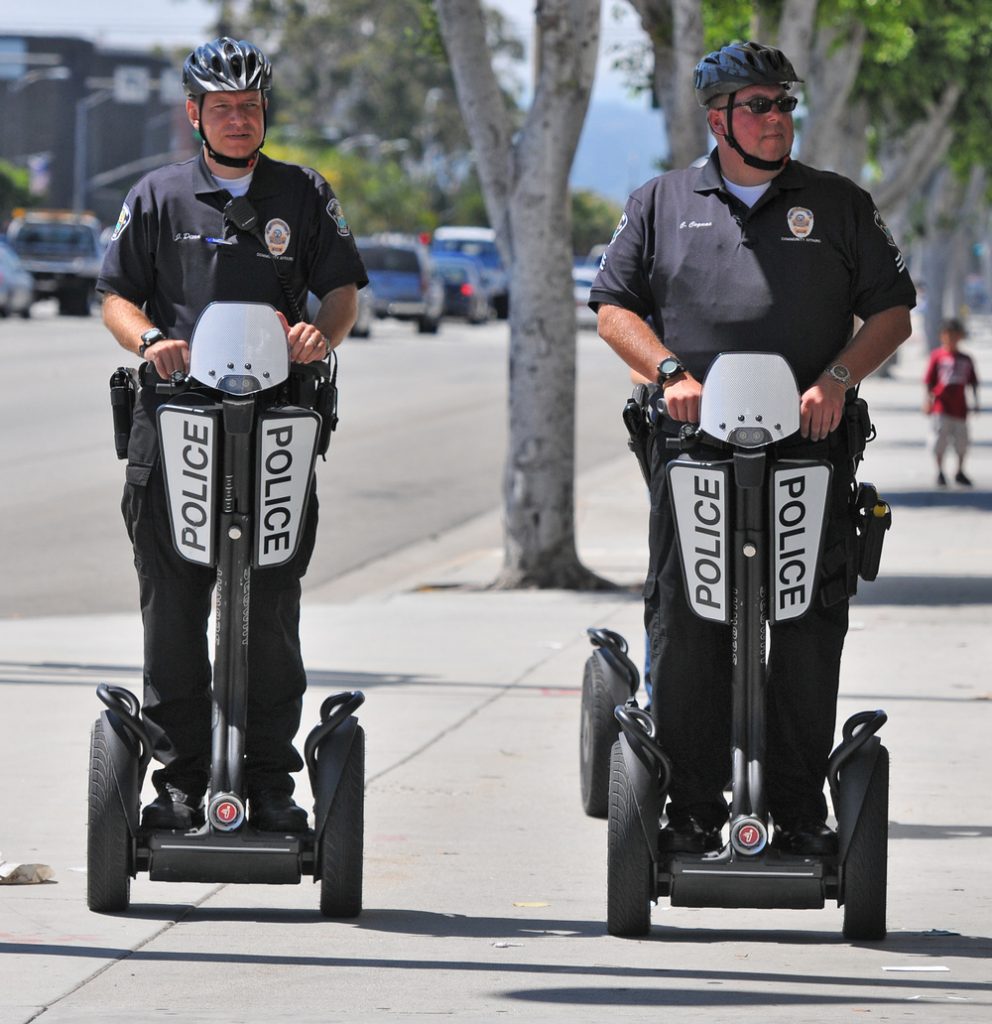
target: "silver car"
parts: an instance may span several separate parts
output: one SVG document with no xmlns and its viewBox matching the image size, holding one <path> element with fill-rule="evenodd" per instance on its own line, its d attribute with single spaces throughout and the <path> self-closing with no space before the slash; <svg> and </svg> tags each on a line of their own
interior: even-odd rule
<svg viewBox="0 0 992 1024">
<path fill-rule="evenodd" d="M 18 315 L 23 318 L 29 318 L 34 295 L 34 278 L 23 266 L 18 256 L 6 242 L 0 240 L 0 316 Z"/>
</svg>

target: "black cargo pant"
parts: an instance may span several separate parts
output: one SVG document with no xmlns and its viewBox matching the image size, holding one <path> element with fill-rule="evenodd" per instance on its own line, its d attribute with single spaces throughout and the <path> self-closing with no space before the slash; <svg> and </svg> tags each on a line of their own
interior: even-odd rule
<svg viewBox="0 0 992 1024">
<path fill-rule="evenodd" d="M 728 806 L 722 791 L 731 774 L 731 627 L 703 620 L 692 612 L 686 598 L 664 465 L 680 453 L 665 448 L 664 424 L 656 432 L 651 445 L 650 569 L 645 587 L 645 621 L 651 652 L 652 710 L 662 744 L 674 764 L 668 811 L 670 821 L 679 825 L 690 815 L 706 826 L 719 826 L 728 819 Z M 834 465 L 819 585 L 821 591 L 804 617 L 771 627 L 767 679 L 767 743 L 765 773 L 768 808 L 777 822 L 788 825 L 800 817 L 826 818 L 823 786 L 834 733 L 841 656 L 848 625 L 848 596 L 857 535 L 848 509 L 853 478 L 843 431 L 836 431 L 827 442 L 800 444 L 781 454 L 794 458 L 829 459 Z M 710 448 L 697 457 L 719 459 L 728 456 Z"/>
<path fill-rule="evenodd" d="M 134 550 L 144 631 L 144 685 L 143 718 L 153 744 L 155 758 L 164 766 L 151 776 L 157 788 L 168 782 L 199 796 L 208 786 L 211 731 L 210 648 L 207 633 L 215 571 L 183 560 L 173 548 L 161 462 L 157 459 L 153 466 L 130 463 L 121 507 Z M 249 623 L 247 725 L 245 742 L 247 795 L 264 789 L 292 793 L 294 785 L 289 773 L 301 770 L 303 761 L 292 743 L 299 727 L 306 678 L 299 642 L 300 581 L 312 555 L 318 515 L 316 494 L 311 493 L 298 552 L 286 566 L 252 571 Z"/>
</svg>

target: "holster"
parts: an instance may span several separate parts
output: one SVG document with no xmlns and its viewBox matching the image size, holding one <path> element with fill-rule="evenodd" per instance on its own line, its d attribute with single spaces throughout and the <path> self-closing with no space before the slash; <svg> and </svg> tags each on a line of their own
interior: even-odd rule
<svg viewBox="0 0 992 1024">
<path fill-rule="evenodd" d="M 338 398 L 338 390 L 336 384 L 336 370 L 330 376 L 326 363 L 320 362 L 304 365 L 294 365 L 290 374 L 288 396 L 290 403 L 301 407 L 315 410 L 321 417 L 321 425 L 317 448 L 317 454 L 324 458 L 328 449 L 332 432 L 336 429 L 338 422 L 337 406 Z"/>
<path fill-rule="evenodd" d="M 137 374 L 133 368 L 119 367 L 112 373 L 109 383 L 114 435 L 114 442 L 117 458 L 122 460 L 127 458 L 137 391 Z"/>
<path fill-rule="evenodd" d="M 657 385 L 640 383 L 636 385 L 622 412 L 622 418 L 628 432 L 628 446 L 636 458 L 646 484 L 650 485 L 650 469 L 649 446 L 652 427 L 651 423 L 652 405 L 651 399 L 657 390 Z"/>
<path fill-rule="evenodd" d="M 867 402 L 863 398 L 856 396 L 848 399 L 844 408 L 844 428 L 846 433 L 848 452 L 852 465 L 852 470 L 856 471 L 864 456 L 866 445 L 875 438 L 876 432 L 871 420 Z"/>
<path fill-rule="evenodd" d="M 885 533 L 891 527 L 892 515 L 890 505 L 879 496 L 876 488 L 870 483 L 860 483 L 857 489 L 854 512 L 858 536 L 858 575 L 866 581 L 874 581 L 878 574 Z"/>
</svg>

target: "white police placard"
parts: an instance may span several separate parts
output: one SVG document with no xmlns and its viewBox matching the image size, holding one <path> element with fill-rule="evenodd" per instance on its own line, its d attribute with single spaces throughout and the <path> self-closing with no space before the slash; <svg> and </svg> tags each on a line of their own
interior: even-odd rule
<svg viewBox="0 0 992 1024">
<path fill-rule="evenodd" d="M 197 564 L 213 566 L 215 558 L 215 532 L 216 470 L 220 411 L 200 409 L 169 404 L 159 408 L 158 415 L 160 448 L 164 469 L 174 547 L 182 557 Z"/>
<path fill-rule="evenodd" d="M 730 621 L 728 542 L 728 518 L 729 512 L 728 487 L 730 478 L 728 464 L 707 464 L 678 459 L 668 464 L 669 489 L 674 514 L 687 597 L 692 610 L 703 619 L 726 623 Z"/>
<path fill-rule="evenodd" d="M 820 552 L 823 539 L 823 527 L 832 468 L 826 463 L 780 461 L 773 466 L 770 473 L 771 542 L 769 555 L 770 594 L 769 621 L 773 623 L 798 618 L 807 611 L 815 594 Z"/>
<path fill-rule="evenodd" d="M 281 408 L 259 415 L 257 429 L 257 444 L 258 448 L 255 545 L 253 564 L 260 568 L 273 567 L 289 561 L 295 553 L 300 539 L 300 530 L 305 514 L 321 421 L 319 414 L 310 410 L 291 408 Z"/>
</svg>

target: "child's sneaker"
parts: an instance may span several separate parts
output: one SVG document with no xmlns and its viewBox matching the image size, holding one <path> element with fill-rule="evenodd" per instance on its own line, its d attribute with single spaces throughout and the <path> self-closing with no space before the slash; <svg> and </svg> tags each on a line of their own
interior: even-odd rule
<svg viewBox="0 0 992 1024">
<path fill-rule="evenodd" d="M 959 485 L 971 487 L 973 482 L 967 477 L 963 471 L 958 471 L 955 476 L 955 480 Z"/>
</svg>

